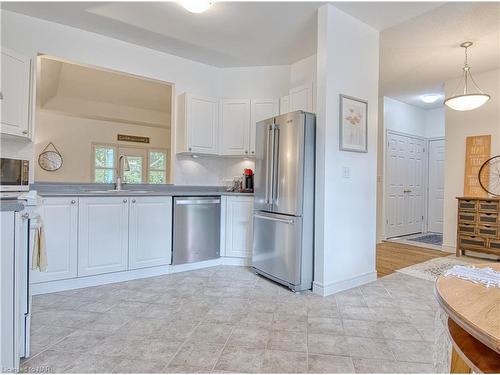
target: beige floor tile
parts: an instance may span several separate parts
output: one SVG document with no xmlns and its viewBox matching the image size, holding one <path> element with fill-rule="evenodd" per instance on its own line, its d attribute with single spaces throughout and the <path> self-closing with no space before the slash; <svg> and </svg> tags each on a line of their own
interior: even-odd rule
<svg viewBox="0 0 500 375">
<path fill-rule="evenodd" d="M 115 366 L 112 371 L 114 373 L 159 373 L 166 366 L 166 362 L 155 360 L 148 360 L 132 358 L 125 358 Z"/>
<path fill-rule="evenodd" d="M 66 353 L 71 353 L 86 352 L 100 343 L 106 339 L 108 335 L 104 332 L 89 331 L 81 330 L 77 330 L 62 340 L 52 346 L 51 349 Z"/>
<path fill-rule="evenodd" d="M 226 345 L 229 346 L 239 346 L 251 348 L 265 348 L 269 338 L 270 332 L 267 328 L 249 327 L 241 326 L 234 329 Z"/>
<path fill-rule="evenodd" d="M 347 342 L 349 350 L 351 357 L 356 357 L 378 359 L 393 360 L 395 359 L 390 347 L 388 345 L 387 341 L 382 339 L 369 338 L 351 337 L 347 337 Z"/>
<path fill-rule="evenodd" d="M 392 340 L 387 343 L 395 355 L 395 357 L 398 361 L 413 362 L 429 363 L 433 363 L 433 350 L 434 346 L 424 341 L 412 341 Z"/>
<path fill-rule="evenodd" d="M 255 373 L 260 371 L 264 358 L 265 348 L 259 348 L 261 349 L 242 347 L 226 347 L 223 351 L 215 367 L 215 371 L 230 371 L 238 373 Z"/>
<path fill-rule="evenodd" d="M 233 325 L 219 323 L 203 322 L 196 327 L 191 335 L 190 340 L 198 342 L 204 342 L 219 343 L 224 344 L 230 336 L 233 329 Z"/>
<path fill-rule="evenodd" d="M 27 372 L 34 373 L 32 372 L 45 373 L 61 373 L 66 372 L 66 369 L 75 363 L 81 355 L 77 353 L 66 353 L 50 350 L 46 350 L 23 363 L 21 370 L 21 372 Z"/>
<path fill-rule="evenodd" d="M 360 337 L 375 338 L 383 338 L 383 332 L 380 322 L 367 320 L 360 320 L 342 319 L 344 332 L 346 336 Z"/>
<path fill-rule="evenodd" d="M 309 353 L 322 354 L 340 355 L 342 356 L 349 355 L 349 351 L 346 339 L 346 337 L 341 335 L 332 335 L 311 333 L 308 336 L 308 349 Z"/>
<path fill-rule="evenodd" d="M 119 357 L 113 357 L 101 355 L 92 355 L 88 354 L 83 354 L 78 357 L 75 362 L 66 368 L 64 372 L 71 373 L 111 373 L 114 367 L 118 365 L 123 359 Z"/>
<path fill-rule="evenodd" d="M 387 339 L 392 340 L 421 341 L 422 337 L 418 330 L 412 326 L 407 323 L 387 322 L 379 322 L 379 327 L 381 328 L 383 337 Z"/>
<path fill-rule="evenodd" d="M 317 354 L 308 354 L 308 373 L 354 373 L 354 366 L 350 357 L 344 356 L 323 355 Z"/>
<path fill-rule="evenodd" d="M 267 346 L 268 349 L 275 350 L 294 351 L 305 352 L 307 349 L 307 337 L 306 333 L 302 332 L 282 331 L 272 331 L 270 334 Z"/>
<path fill-rule="evenodd" d="M 30 345 L 31 356 L 33 356 L 48 348 L 54 344 L 60 341 L 75 331 L 75 328 L 69 328 L 53 326 L 40 326 L 37 330 L 32 332 Z"/>
<path fill-rule="evenodd" d="M 200 343 L 189 341 L 184 343 L 169 365 L 176 366 L 184 366 L 200 368 L 206 371 L 211 371 L 219 357 L 224 346 L 223 344 L 207 343 Z"/>
<path fill-rule="evenodd" d="M 344 331 L 343 332 L 342 320 L 335 318 L 313 317 L 308 317 L 308 325 L 307 329 L 308 333 L 314 333 L 333 334 L 342 335 Z"/>
<path fill-rule="evenodd" d="M 307 353 L 273 350 L 266 350 L 261 370 L 264 373 L 303 373 L 307 372 Z"/>
</svg>

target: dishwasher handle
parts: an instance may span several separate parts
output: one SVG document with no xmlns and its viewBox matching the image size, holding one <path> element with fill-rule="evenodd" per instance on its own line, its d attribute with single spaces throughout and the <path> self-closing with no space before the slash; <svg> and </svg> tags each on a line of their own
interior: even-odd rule
<svg viewBox="0 0 500 375">
<path fill-rule="evenodd" d="M 180 200 L 176 200 L 175 203 L 177 205 L 195 205 L 214 204 L 220 204 L 220 199 L 184 199 Z"/>
</svg>

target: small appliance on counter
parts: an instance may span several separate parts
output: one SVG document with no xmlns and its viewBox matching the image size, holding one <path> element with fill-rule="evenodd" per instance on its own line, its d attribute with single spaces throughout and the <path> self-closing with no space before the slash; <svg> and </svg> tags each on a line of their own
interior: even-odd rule
<svg viewBox="0 0 500 375">
<path fill-rule="evenodd" d="M 254 189 L 253 178 L 253 170 L 248 168 L 244 170 L 243 190 L 242 191 L 242 192 L 251 193 L 253 193 Z"/>
</svg>

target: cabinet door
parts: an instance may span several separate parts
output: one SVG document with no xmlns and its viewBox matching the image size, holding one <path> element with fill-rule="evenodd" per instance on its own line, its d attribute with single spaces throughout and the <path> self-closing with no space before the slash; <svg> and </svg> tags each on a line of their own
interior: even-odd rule
<svg viewBox="0 0 500 375">
<path fill-rule="evenodd" d="M 30 274 L 30 282 L 35 283 L 72 278 L 77 277 L 77 248 L 78 198 L 74 197 L 56 197 L 52 198 L 43 198 L 42 203 L 38 210 L 43 222 L 47 257 L 47 268 L 46 272 L 40 272 L 33 269 Z"/>
<path fill-rule="evenodd" d="M 290 90 L 290 108 L 290 112 L 300 110 L 309 112 L 313 111 L 312 101 L 313 95 L 312 83 L 297 87 Z"/>
<path fill-rule="evenodd" d="M 172 251 L 172 197 L 130 197 L 129 231 L 129 269 L 134 269 L 146 267 L 170 264 Z"/>
<path fill-rule="evenodd" d="M 222 140 L 222 155 L 249 155 L 249 138 L 250 116 L 250 100 L 246 99 L 239 100 L 229 99 L 224 99 L 222 102 L 222 132 L 221 136 Z"/>
<path fill-rule="evenodd" d="M 2 47 L 1 56 L 0 107 L 1 129 L 1 133 L 25 137 L 29 137 L 29 104 L 30 82 L 30 59 L 8 50 Z"/>
<path fill-rule="evenodd" d="M 250 133 L 249 137 L 250 141 L 249 147 L 250 155 L 253 156 L 255 155 L 255 147 L 256 127 L 256 123 L 260 121 L 268 119 L 277 115 L 278 113 L 278 101 L 271 99 L 259 99 L 251 101 L 251 116 Z"/>
<path fill-rule="evenodd" d="M 283 114 L 290 112 L 290 97 L 288 94 L 287 96 L 281 97 L 279 100 L 279 111 L 280 115 Z"/>
<path fill-rule="evenodd" d="M 253 197 L 241 197 L 227 196 L 226 215 L 226 224 L 225 228 L 226 236 L 226 256 L 233 257 L 251 257 L 252 251 L 252 240 L 253 232 L 252 228 L 253 224 Z"/>
<path fill-rule="evenodd" d="M 119 197 L 88 197 L 90 198 L 79 198 L 79 225 L 78 248 L 78 276 L 86 276 L 126 270 L 128 266 L 128 214 L 129 204 L 127 198 Z"/>
<path fill-rule="evenodd" d="M 218 99 L 206 97 L 187 95 L 187 111 L 186 115 L 188 139 L 187 151 L 208 154 L 218 154 L 219 123 L 218 116 Z"/>
</svg>

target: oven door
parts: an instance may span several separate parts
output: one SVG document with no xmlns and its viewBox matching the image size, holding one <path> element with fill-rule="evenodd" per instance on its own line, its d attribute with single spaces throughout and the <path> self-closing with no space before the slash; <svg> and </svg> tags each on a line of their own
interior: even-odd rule
<svg viewBox="0 0 500 375">
<path fill-rule="evenodd" d="M 15 159 L 4 158 L 0 158 L 0 179 L 1 183 L 0 187 L 0 191 L 29 191 L 29 163 L 27 160 Z"/>
</svg>

